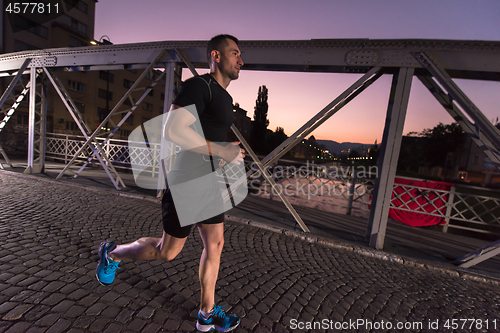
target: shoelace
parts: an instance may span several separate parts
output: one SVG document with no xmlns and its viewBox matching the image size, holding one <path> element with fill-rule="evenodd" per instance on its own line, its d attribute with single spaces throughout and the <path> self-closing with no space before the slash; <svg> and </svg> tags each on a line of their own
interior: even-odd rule
<svg viewBox="0 0 500 333">
<path fill-rule="evenodd" d="M 116 269 L 120 269 L 120 267 L 118 267 L 119 263 L 111 260 L 107 260 L 108 265 L 106 265 L 104 270 L 107 275 L 108 271 L 114 272 Z"/>
<path fill-rule="evenodd" d="M 212 315 L 220 318 L 226 318 L 227 316 L 226 314 L 222 309 L 225 305 L 220 306 L 214 305 L 214 311 Z"/>
</svg>

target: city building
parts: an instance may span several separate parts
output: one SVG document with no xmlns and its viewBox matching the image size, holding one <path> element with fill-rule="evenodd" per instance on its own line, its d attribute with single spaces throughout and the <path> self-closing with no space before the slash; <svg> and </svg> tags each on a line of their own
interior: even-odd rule
<svg viewBox="0 0 500 333">
<path fill-rule="evenodd" d="M 38 49 L 43 49 L 88 46 L 111 43 L 106 35 L 95 41 L 94 36 L 95 10 L 97 0 L 93 0 L 63 0 L 64 14 L 42 23 L 33 21 L 30 16 L 3 13 L 2 17 L 4 29 L 1 46 L 3 53 L 7 53 Z M 79 110 L 91 131 L 95 130 L 120 99 L 128 90 L 137 79 L 142 71 L 124 70 L 115 71 L 80 71 L 70 72 L 62 70 L 50 73 L 61 81 Z M 126 139 L 132 130 L 144 122 L 163 113 L 165 84 L 158 84 L 154 88 L 114 136 L 115 139 Z M 82 135 L 81 131 L 50 83 L 46 81 L 48 88 L 46 132 L 50 133 Z M 28 120 L 28 104 L 26 98 L 12 117 L 4 130 L 9 134 L 7 139 L 4 132 L 0 134 L 0 139 L 6 151 L 21 153 L 27 149 L 25 136 L 27 132 Z M 130 109 L 132 104 L 128 98 L 122 105 L 120 110 Z M 1 82 L 3 91 L 10 82 L 8 77 Z M 112 121 L 117 124 L 123 114 L 113 117 Z M 101 130 L 106 131 L 111 128 L 105 124 Z M 15 89 L 14 94 L 20 94 L 20 89 Z M 145 80 L 153 80 L 148 74 Z"/>
<path fill-rule="evenodd" d="M 456 154 L 448 154 L 447 159 L 451 165 L 453 172 L 453 177 L 460 180 L 489 185 L 493 182 L 500 182 L 500 169 L 491 162 L 480 147 L 477 146 L 469 136 L 467 136 L 461 150 L 460 148 Z"/>
<path fill-rule="evenodd" d="M 234 123 L 234 124 L 238 129 L 247 142 L 248 142 L 250 135 L 251 129 L 251 125 L 252 121 L 250 117 L 247 116 L 247 111 L 241 108 L 239 104 L 240 103 L 235 103 L 235 104 L 233 108 L 235 118 Z"/>
<path fill-rule="evenodd" d="M 74 47 L 91 47 L 95 45 L 112 44 L 108 36 L 94 37 L 96 0 L 63 0 L 58 10 L 64 13 L 58 16 L 28 15 L 16 14 L 4 11 L 1 16 L 3 30 L 1 34 L 0 49 L 1 53 L 8 53 L 42 49 Z M 57 77 L 67 91 L 91 131 L 95 130 L 101 125 L 102 134 L 110 130 L 121 121 L 125 113 L 113 116 L 109 122 L 101 124 L 108 114 L 121 99 L 142 73 L 143 69 L 101 70 L 87 71 L 83 70 L 73 71 L 69 68 L 51 71 L 52 76 Z M 122 125 L 112 138 L 126 140 L 131 131 L 147 121 L 164 113 L 165 83 L 163 81 L 153 87 L 151 91 Z M 0 143 L 8 154 L 23 156 L 27 151 L 28 115 L 28 97 L 26 97 L 0 133 Z M 49 80 L 45 80 L 47 90 L 47 105 L 46 134 L 83 135 L 80 129 Z M 235 124 L 248 141 L 251 125 L 251 120 L 237 103 L 234 108 Z M 151 84 L 143 81 L 140 86 L 146 88 L 133 93 L 133 101 L 126 99 L 117 111 L 127 111 Z M 4 91 L 13 78 L 8 77 L 0 79 L 0 89 Z M 152 82 L 158 72 L 154 71 L 153 78 L 149 72 L 143 80 Z M 13 92 L 14 97 L 19 95 L 23 89 L 19 86 Z M 29 76 L 25 75 L 21 79 L 24 85 L 29 81 Z M 6 103 L 2 109 L 11 107 Z M 176 75 L 180 76 L 180 72 L 176 70 Z"/>
</svg>

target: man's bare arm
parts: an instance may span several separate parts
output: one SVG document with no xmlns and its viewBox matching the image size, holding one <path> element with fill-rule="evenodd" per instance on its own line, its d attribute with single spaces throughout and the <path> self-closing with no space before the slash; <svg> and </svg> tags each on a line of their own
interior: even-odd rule
<svg viewBox="0 0 500 333">
<path fill-rule="evenodd" d="M 218 156 L 227 161 L 238 164 L 242 161 L 244 150 L 238 147 L 236 142 L 228 145 L 224 146 L 208 141 L 190 127 L 196 120 L 195 116 L 188 111 L 176 105 L 173 104 L 167 116 L 163 131 L 164 138 L 180 146 L 184 149 L 194 152 L 206 155 Z M 241 151 L 242 155 L 238 155 Z"/>
</svg>

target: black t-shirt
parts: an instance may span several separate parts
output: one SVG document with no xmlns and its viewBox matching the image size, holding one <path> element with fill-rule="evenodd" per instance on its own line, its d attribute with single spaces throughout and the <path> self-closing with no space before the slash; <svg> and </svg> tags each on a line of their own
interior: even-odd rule
<svg viewBox="0 0 500 333">
<path fill-rule="evenodd" d="M 233 103 L 232 98 L 226 90 L 220 86 L 210 73 L 204 75 L 191 78 L 187 80 L 182 84 L 179 92 L 173 102 L 174 105 L 184 107 L 195 104 L 200 122 L 205 138 L 210 141 L 217 142 L 221 142 L 225 140 L 230 127 L 234 120 Z"/>
<path fill-rule="evenodd" d="M 179 92 L 172 104 L 182 107 L 186 107 L 194 104 L 196 107 L 197 117 L 199 121 L 190 126 L 200 134 L 203 134 L 206 140 L 223 144 L 229 130 L 234 120 L 233 103 L 232 98 L 226 90 L 222 88 L 211 74 L 205 74 L 205 75 L 194 77 L 187 80 L 182 84 Z M 210 173 L 217 167 L 219 159 L 214 158 L 212 163 L 209 156 L 204 155 L 184 150 L 181 151 L 176 158 L 173 168 L 169 174 L 169 184 L 183 182 L 197 178 Z M 200 125 L 203 133 L 199 131 Z"/>
</svg>

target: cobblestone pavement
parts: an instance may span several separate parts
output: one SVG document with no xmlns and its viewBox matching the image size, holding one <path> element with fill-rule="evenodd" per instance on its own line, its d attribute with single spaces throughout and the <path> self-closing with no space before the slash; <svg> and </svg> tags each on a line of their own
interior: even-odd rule
<svg viewBox="0 0 500 333">
<path fill-rule="evenodd" d="M 181 254 L 172 261 L 124 261 L 115 281 L 109 288 L 99 285 L 95 278 L 98 245 L 105 238 L 127 243 L 141 236 L 161 236 L 160 209 L 159 203 L 5 175 L 0 171 L 0 193 L 2 208 L 0 216 L 0 332 L 193 332 L 200 292 L 198 280 L 198 260 L 203 246 L 197 232 L 193 230 Z M 500 286 L 468 280 L 434 270 L 409 266 L 311 243 L 266 230 L 236 223 L 227 223 L 216 299 L 226 309 L 242 318 L 241 326 L 235 332 L 305 332 L 297 328 L 316 322 L 326 325 L 307 332 L 338 332 L 342 325 L 345 332 L 421 331 L 438 332 L 494 332 L 500 330 Z"/>
</svg>

